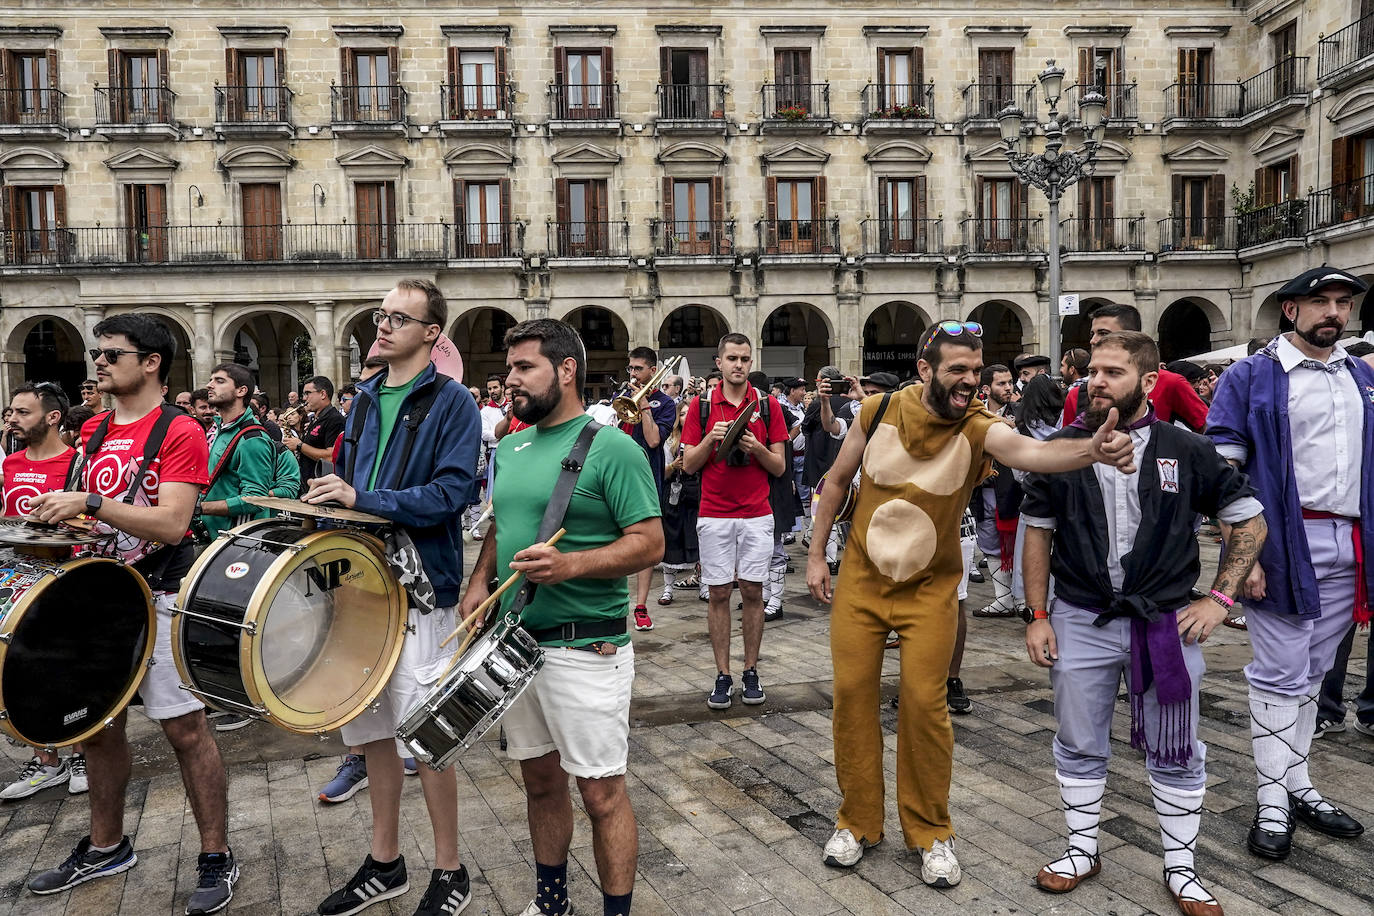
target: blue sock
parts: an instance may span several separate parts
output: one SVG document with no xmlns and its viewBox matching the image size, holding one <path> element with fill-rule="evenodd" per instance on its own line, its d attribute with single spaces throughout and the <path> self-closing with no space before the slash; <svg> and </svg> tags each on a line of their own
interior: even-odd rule
<svg viewBox="0 0 1374 916">
<path fill-rule="evenodd" d="M 567 860 L 557 865 L 546 865 L 536 861 L 536 873 L 537 885 L 535 902 L 541 916 L 562 916 L 568 908 L 567 873 Z"/>
<path fill-rule="evenodd" d="M 603 916 L 630 916 L 633 891 L 622 895 L 614 895 L 603 893 Z"/>
</svg>

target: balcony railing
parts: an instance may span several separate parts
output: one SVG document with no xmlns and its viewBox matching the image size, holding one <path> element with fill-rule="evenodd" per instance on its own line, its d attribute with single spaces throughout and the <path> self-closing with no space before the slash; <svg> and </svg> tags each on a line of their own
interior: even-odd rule
<svg viewBox="0 0 1374 916">
<path fill-rule="evenodd" d="M 114 125 L 169 124 L 174 123 L 174 106 L 176 95 L 167 88 L 95 87 L 96 123 Z"/>
<path fill-rule="evenodd" d="M 870 84 L 864 87 L 861 94 L 863 120 L 883 119 L 897 121 L 934 120 L 934 81 L 914 87 L 909 84 Z"/>
<path fill-rule="evenodd" d="M 760 219 L 756 225 L 760 247 L 766 254 L 781 255 L 802 255 L 833 254 L 839 251 L 839 217 L 834 217 L 827 220 L 776 220 Z"/>
<path fill-rule="evenodd" d="M 1145 250 L 1144 237 L 1144 217 L 1116 217 L 1112 218 L 1071 218 L 1062 220 L 1059 238 L 1061 249 L 1068 252 L 1132 252 Z"/>
<path fill-rule="evenodd" d="M 1040 218 L 974 218 L 961 220 L 966 254 L 1017 254 L 1040 253 L 1044 251 L 1044 244 L 1041 238 L 1042 222 Z"/>
<path fill-rule="evenodd" d="M 451 80 L 440 85 L 441 102 L 444 120 L 457 121 L 486 121 L 511 119 L 514 106 L 514 87 L 507 83 L 459 84 Z"/>
<path fill-rule="evenodd" d="M 570 220 L 566 221 L 551 221 L 547 223 L 548 249 L 552 256 L 570 258 L 612 258 L 629 256 L 629 221 L 584 221 Z"/>
<path fill-rule="evenodd" d="M 1196 251 L 1231 250 L 1235 248 L 1235 217 L 1194 215 L 1181 217 L 1169 217 L 1159 220 L 1160 251 Z"/>
<path fill-rule="evenodd" d="M 400 84 L 392 83 L 375 85 L 353 84 L 331 85 L 331 122 L 338 124 L 400 124 L 405 121 L 408 102 L 408 93 Z"/>
<path fill-rule="evenodd" d="M 763 116 L 765 120 L 799 123 L 809 121 L 822 121 L 830 119 L 829 83 L 782 82 L 762 84 Z"/>
<path fill-rule="evenodd" d="M 1374 215 L 1374 173 L 1350 181 L 1341 183 L 1313 192 L 1309 197 L 1309 226 L 1313 231 Z"/>
<path fill-rule="evenodd" d="M 1033 120 L 1036 113 L 1037 85 L 1033 83 L 976 82 L 964 88 L 962 92 L 965 100 L 965 122 L 995 122 L 1000 111 L 1010 105 L 1020 108 L 1027 121 Z"/>
<path fill-rule="evenodd" d="M 525 225 L 522 221 L 482 223 L 471 222 L 456 228 L 454 255 L 459 260 L 523 257 Z"/>
<path fill-rule="evenodd" d="M 246 86 L 230 85 L 214 87 L 215 99 L 216 122 L 230 124 L 247 124 L 290 123 L 293 94 L 287 86 Z"/>
<path fill-rule="evenodd" d="M 1241 82 L 1241 106 L 1243 115 L 1259 111 L 1284 99 L 1304 92 L 1308 57 L 1288 57 L 1271 67 Z"/>
<path fill-rule="evenodd" d="M 590 121 L 613 120 L 619 117 L 618 95 L 619 91 L 618 84 L 613 82 L 595 83 L 552 83 L 549 87 L 551 107 L 551 117 L 556 120 Z"/>
<path fill-rule="evenodd" d="M 516 241 L 505 235 L 490 248 L 474 251 L 449 223 L 348 224 L 287 224 L 190 226 L 108 227 L 79 227 L 41 231 L 7 230 L 2 233 L 5 264 L 66 264 L 100 266 L 179 264 L 224 264 L 248 262 L 363 261 L 379 260 L 430 261 L 494 256 L 483 250 L 517 251 Z"/>
<path fill-rule="evenodd" d="M 1237 83 L 1175 83 L 1165 88 L 1165 119 L 1211 120 L 1238 119 L 1244 114 L 1241 102 L 1241 85 Z"/>
<path fill-rule="evenodd" d="M 725 84 L 662 84 L 657 85 L 658 103 L 658 118 L 668 120 L 703 121 L 725 121 Z"/>
<path fill-rule="evenodd" d="M 735 246 L 735 219 L 721 221 L 707 220 L 677 220 L 669 221 L 656 218 L 651 221 L 651 230 L 656 254 L 664 256 L 695 256 L 718 257 L 733 255 Z"/>
<path fill-rule="evenodd" d="M 1302 239 L 1308 230 L 1308 201 L 1304 199 L 1291 199 L 1235 216 L 1237 247 L 1243 248 L 1286 239 Z"/>
<path fill-rule="evenodd" d="M 1078 84 L 1067 87 L 1066 92 L 1072 96 L 1072 110 L 1076 117 L 1082 117 L 1078 113 L 1083 97 L 1089 92 L 1096 92 L 1102 95 L 1106 101 L 1105 119 L 1109 122 L 1133 122 L 1137 120 L 1137 111 L 1135 93 L 1135 84 L 1113 83 L 1103 86 L 1088 84 Z"/>
<path fill-rule="evenodd" d="M 65 117 L 64 113 L 66 94 L 56 89 L 22 89 L 0 89 L 0 125 L 16 125 L 40 127 L 65 127 Z"/>
<path fill-rule="evenodd" d="M 1339 78 L 1346 71 L 1374 56 L 1374 12 L 1320 40 L 1318 46 L 1318 82 L 1325 82 Z"/>
<path fill-rule="evenodd" d="M 937 254 L 943 252 L 943 228 L 941 219 L 898 218 L 867 219 L 860 221 L 865 255 Z"/>
</svg>

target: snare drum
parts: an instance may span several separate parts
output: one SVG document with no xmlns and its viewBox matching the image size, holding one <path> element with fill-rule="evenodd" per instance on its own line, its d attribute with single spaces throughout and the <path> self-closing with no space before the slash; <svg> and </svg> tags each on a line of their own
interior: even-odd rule
<svg viewBox="0 0 1374 916">
<path fill-rule="evenodd" d="M 348 529 L 313 530 L 289 520 L 267 519 L 247 523 L 222 534 L 201 555 L 187 575 L 177 599 L 172 652 L 184 687 L 216 709 L 259 717 L 289 731 L 310 735 L 334 730 L 362 713 L 384 688 L 399 658 L 405 632 L 404 594 L 387 564 L 382 541 L 366 532 Z"/>
<path fill-rule="evenodd" d="M 92 557 L 60 559 L 27 555 L 0 547 L 0 731 L 31 746 L 54 748 L 75 744 L 96 734 L 130 703 L 146 671 L 156 633 L 156 614 L 150 590 L 140 575 L 116 560 Z"/>
<path fill-rule="evenodd" d="M 441 771 L 482 736 L 514 703 L 532 681 L 544 662 L 544 652 L 528 633 L 507 615 L 502 615 L 492 628 L 475 640 L 454 666 L 406 716 L 396 734 L 415 757 Z"/>
</svg>

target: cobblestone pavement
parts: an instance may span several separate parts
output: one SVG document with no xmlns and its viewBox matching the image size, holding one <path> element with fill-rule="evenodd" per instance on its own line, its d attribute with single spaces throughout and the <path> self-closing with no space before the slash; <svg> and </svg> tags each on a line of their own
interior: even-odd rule
<svg viewBox="0 0 1374 916">
<path fill-rule="evenodd" d="M 636 915 L 791 914 L 1021 913 L 1166 914 L 1176 910 L 1161 881 L 1159 837 L 1141 759 L 1126 743 L 1127 705 L 1120 701 L 1102 832 L 1103 873 L 1065 897 L 1041 893 L 1030 883 L 1039 866 L 1061 852 L 1064 828 L 1049 752 L 1055 724 L 1046 675 L 1025 661 L 1020 622 L 972 619 L 963 676 L 974 701 L 973 714 L 955 718 L 956 762 L 951 800 L 965 879 L 950 891 L 929 890 L 919 880 L 919 859 L 902 848 L 894 803 L 889 797 L 888 840 L 852 870 L 827 869 L 819 861 L 837 806 L 829 706 L 831 670 L 825 611 L 806 597 L 798 547 L 798 572 L 788 579 L 786 620 L 767 626 L 761 668 L 768 704 L 713 713 L 703 703 L 714 678 L 702 602 L 684 593 L 668 608 L 653 607 L 656 629 L 636 635 L 637 663 L 629 784 L 641 831 Z M 1299 827 L 1294 855 L 1283 864 L 1257 859 L 1244 850 L 1244 837 L 1253 813 L 1254 785 L 1242 667 L 1250 655 L 1244 633 L 1224 628 L 1208 643 L 1202 733 L 1208 745 L 1209 788 L 1198 856 L 1201 873 L 1230 915 L 1374 913 L 1374 836 L 1339 842 Z M 333 775 L 342 747 L 257 725 L 218 737 L 229 768 L 231 842 L 244 870 L 228 913 L 303 915 L 350 876 L 367 850 L 367 793 L 335 806 L 319 804 L 315 792 Z M 135 916 L 180 913 L 193 885 L 197 835 L 172 758 L 155 727 L 134 712 L 135 766 L 126 825 L 140 856 L 136 869 L 51 898 L 28 895 L 21 884 L 33 870 L 58 863 L 86 830 L 87 801 L 57 788 L 0 808 L 0 916 Z M 518 768 L 500 753 L 494 733 L 459 761 L 461 853 L 473 877 L 474 899 L 467 914 L 518 914 L 532 896 L 532 857 Z M 1374 741 L 1351 730 L 1315 741 L 1311 772 L 1328 798 L 1374 827 Z M 430 834 L 418 780 L 406 780 L 402 845 L 413 877 L 409 895 L 368 909 L 368 914 L 413 914 L 428 875 Z M 579 810 L 570 865 L 572 895 L 579 913 L 601 913 L 588 822 Z M 1347 696 L 1363 687 L 1364 638 L 1352 659 Z M 893 780 L 894 712 L 884 705 L 889 788 Z M 973 587 L 970 609 L 991 597 L 987 585 Z M 885 666 L 887 689 L 896 689 L 896 659 Z M 10 768 L 17 769 L 22 751 L 5 746 Z M 1216 544 L 1206 542 L 1203 557 L 1215 560 Z"/>
</svg>

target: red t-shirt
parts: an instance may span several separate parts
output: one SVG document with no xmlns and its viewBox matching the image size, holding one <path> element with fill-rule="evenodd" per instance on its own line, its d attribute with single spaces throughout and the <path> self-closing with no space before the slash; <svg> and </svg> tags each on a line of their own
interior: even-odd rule
<svg viewBox="0 0 1374 916">
<path fill-rule="evenodd" d="M 1178 419 L 1191 429 L 1199 433 L 1205 428 L 1208 409 L 1207 405 L 1183 376 L 1168 370 L 1160 370 L 1158 380 L 1149 398 L 1159 420 L 1169 422 Z M 1075 386 L 1066 395 L 1062 425 L 1066 426 L 1073 422 L 1081 411 L 1078 405 L 1079 393 L 1084 390 L 1084 386 Z"/>
<path fill-rule="evenodd" d="M 701 471 L 701 496 L 699 512 L 700 517 L 727 518 L 756 518 L 772 515 L 769 499 L 770 482 L 768 473 L 752 455 L 748 457 L 747 464 L 737 467 L 728 465 L 724 459 L 718 460 L 713 453 Z M 787 434 L 782 409 L 775 403 L 769 405 L 768 423 L 766 428 L 759 409 L 759 393 L 751 388 L 746 399 L 741 405 L 734 405 L 724 399 L 723 386 L 718 386 L 710 396 L 707 429 L 722 421 L 734 421 L 746 408 L 754 413 L 747 427 L 759 441 L 767 445 L 785 441 Z M 703 440 L 700 413 L 699 398 L 694 398 L 684 414 L 682 440 L 683 446 L 695 446 Z"/>
<path fill-rule="evenodd" d="M 29 459 L 26 449 L 21 449 L 5 458 L 3 464 L 4 483 L 3 498 L 5 516 L 28 515 L 30 501 L 37 495 L 63 489 L 67 475 L 76 452 L 71 447 L 56 456 L 41 460 Z"/>
<path fill-rule="evenodd" d="M 208 446 L 205 431 L 196 420 L 187 415 L 179 415 L 172 420 L 158 454 L 149 462 L 139 491 L 133 501 L 133 505 L 148 506 L 157 505 L 160 482 L 184 482 L 204 486 L 208 485 Z M 88 457 L 83 473 L 83 486 L 86 492 L 99 494 L 107 499 L 122 500 L 141 464 L 145 446 L 160 411 L 155 409 L 142 418 L 129 424 L 111 423 L 97 453 Z M 147 555 L 159 545 L 116 530 L 114 551 L 131 563 Z M 81 441 L 86 444 L 105 416 L 102 412 L 86 422 L 81 429 Z M 96 530 L 113 530 L 103 523 L 98 523 Z"/>
<path fill-rule="evenodd" d="M 518 432 L 529 427 L 530 425 L 520 420 L 512 414 L 509 417 L 508 435 L 514 433 Z"/>
</svg>

